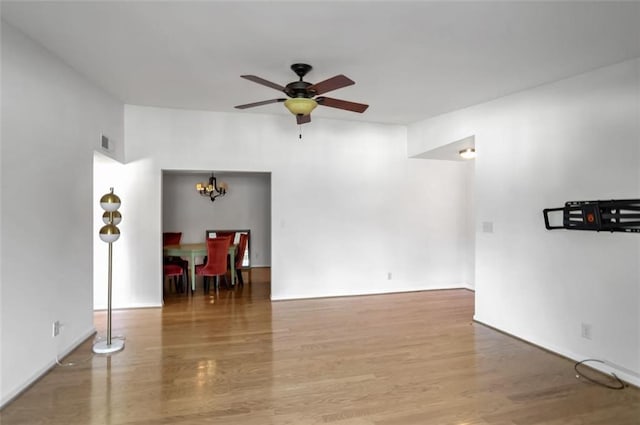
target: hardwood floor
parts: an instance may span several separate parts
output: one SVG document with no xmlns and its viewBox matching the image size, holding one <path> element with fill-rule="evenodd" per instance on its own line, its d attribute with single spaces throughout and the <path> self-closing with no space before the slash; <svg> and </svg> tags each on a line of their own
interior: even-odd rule
<svg viewBox="0 0 640 425">
<path fill-rule="evenodd" d="M 165 308 L 116 311 L 113 317 L 114 334 L 126 334 L 126 350 L 109 357 L 92 355 L 89 341 L 64 360 L 79 365 L 56 368 L 0 413 L 2 425 L 71 424 L 185 425 L 202 424 L 278 424 L 397 425 L 414 424 L 491 425 L 576 424 L 636 425 L 640 424 L 640 390 L 630 387 L 621 391 L 609 390 L 575 378 L 572 362 L 472 322 L 473 292 L 454 290 L 356 297 L 269 302 L 269 276 L 254 272 L 251 283 L 234 291 L 221 290 L 219 295 L 168 295 Z M 104 330 L 104 312 L 96 315 L 96 328 Z"/>
</svg>

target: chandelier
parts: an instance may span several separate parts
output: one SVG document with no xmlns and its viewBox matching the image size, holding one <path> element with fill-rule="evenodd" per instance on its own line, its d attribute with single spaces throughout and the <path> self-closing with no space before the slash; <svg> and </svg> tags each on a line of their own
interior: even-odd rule
<svg viewBox="0 0 640 425">
<path fill-rule="evenodd" d="M 196 183 L 196 189 L 201 196 L 209 197 L 212 202 L 217 198 L 226 195 L 228 188 L 227 184 L 224 182 L 217 183 L 217 180 L 212 172 L 211 176 L 209 178 L 208 183 Z"/>
</svg>

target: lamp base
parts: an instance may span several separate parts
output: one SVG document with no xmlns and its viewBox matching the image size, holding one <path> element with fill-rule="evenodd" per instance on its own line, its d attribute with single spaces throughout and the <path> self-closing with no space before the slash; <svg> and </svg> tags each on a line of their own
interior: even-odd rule
<svg viewBox="0 0 640 425">
<path fill-rule="evenodd" d="M 109 354 L 114 353 L 120 351 L 124 349 L 124 340 L 120 339 L 112 339 L 111 344 L 107 344 L 106 340 L 98 342 L 93 345 L 93 352 L 97 354 Z"/>
</svg>

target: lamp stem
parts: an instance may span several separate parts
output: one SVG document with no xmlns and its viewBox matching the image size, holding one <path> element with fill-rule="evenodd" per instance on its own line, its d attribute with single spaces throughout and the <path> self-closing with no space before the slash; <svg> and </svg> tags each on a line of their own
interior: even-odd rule
<svg viewBox="0 0 640 425">
<path fill-rule="evenodd" d="M 111 331 L 112 313 L 112 244 L 113 243 L 109 242 L 108 255 L 108 301 L 107 324 L 107 346 L 111 346 L 111 339 L 112 335 Z"/>
</svg>

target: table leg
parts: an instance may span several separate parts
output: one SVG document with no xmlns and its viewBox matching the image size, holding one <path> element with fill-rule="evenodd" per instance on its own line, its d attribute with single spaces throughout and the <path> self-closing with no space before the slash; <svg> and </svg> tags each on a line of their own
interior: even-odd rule
<svg viewBox="0 0 640 425">
<path fill-rule="evenodd" d="M 191 279 L 191 285 L 192 295 L 195 291 L 196 280 L 195 267 L 195 253 L 192 252 L 191 255 L 190 269 Z"/>
<path fill-rule="evenodd" d="M 230 255 L 230 262 L 231 286 L 235 288 L 236 283 L 236 279 L 235 260 L 235 249 L 232 249 Z"/>
</svg>

